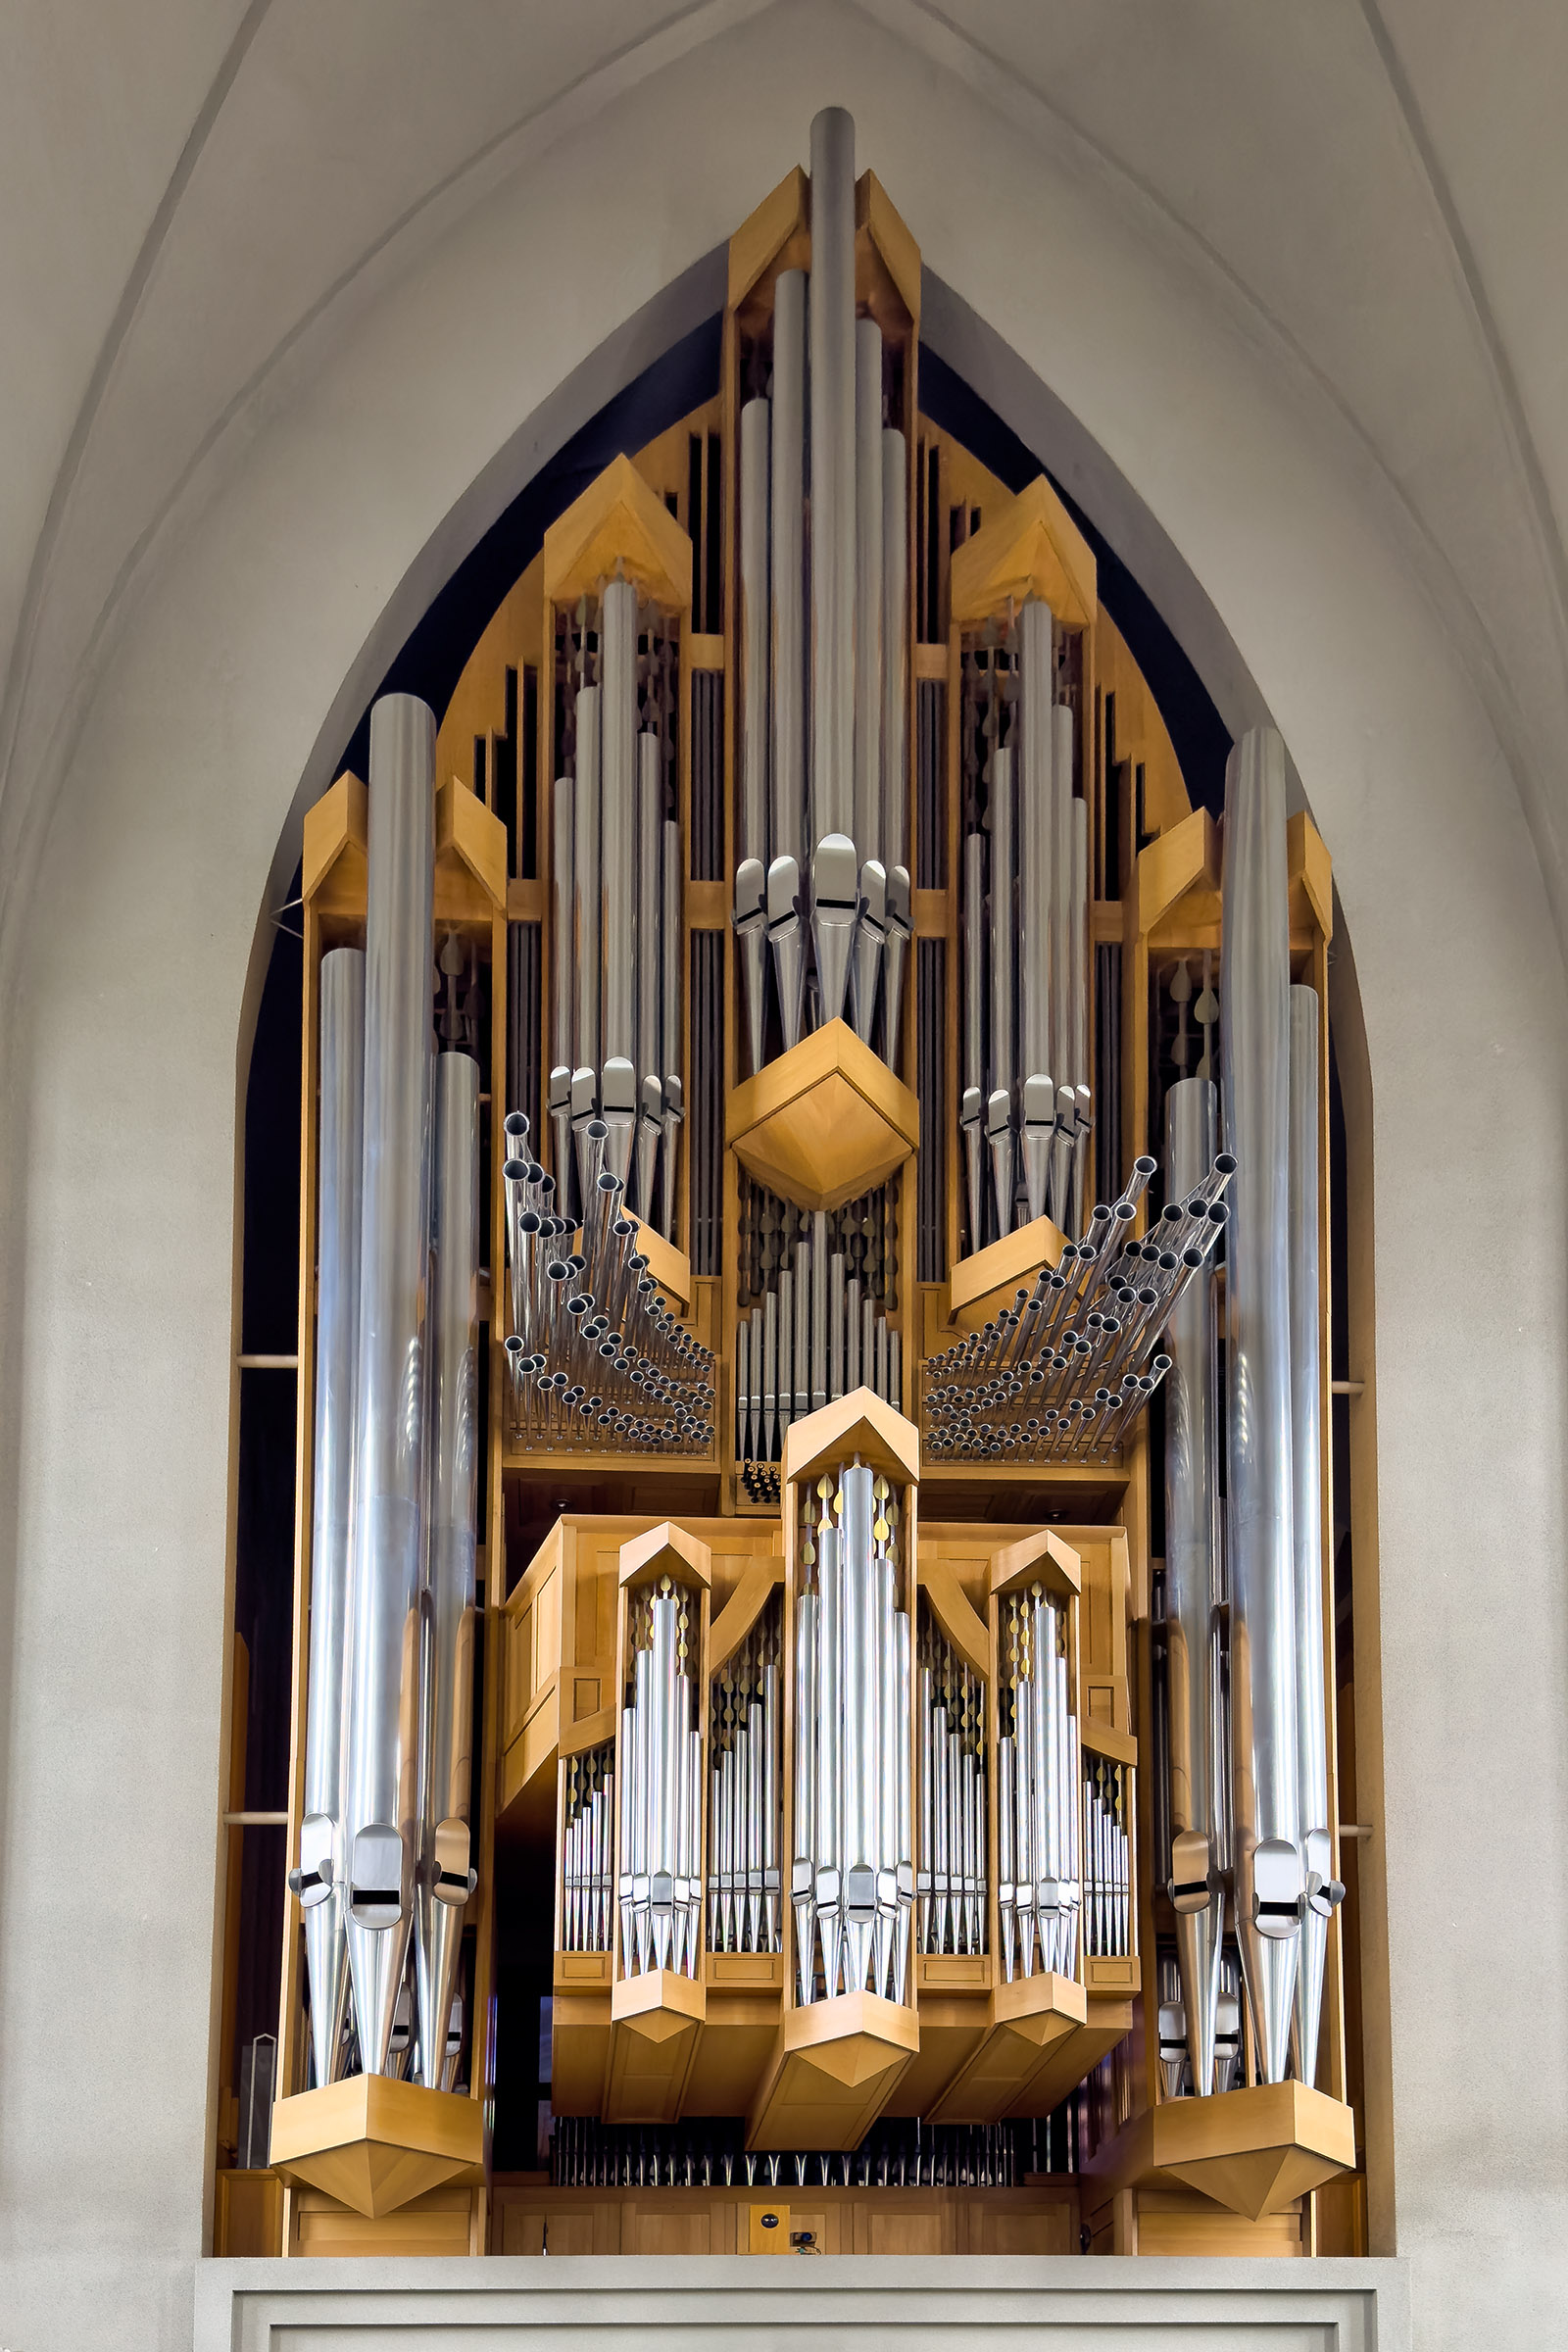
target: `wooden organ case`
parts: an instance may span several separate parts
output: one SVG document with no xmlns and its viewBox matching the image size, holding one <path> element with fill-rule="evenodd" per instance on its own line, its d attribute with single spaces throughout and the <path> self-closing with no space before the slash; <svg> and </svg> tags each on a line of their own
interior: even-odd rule
<svg viewBox="0 0 1568 2352">
<path fill-rule="evenodd" d="M 481 1065 L 478 1488 L 468 1893 L 445 2072 L 402 2055 L 318 2082 L 301 1889 L 289 1899 L 271 2156 L 284 2252 L 1355 2251 L 1357 2204 L 1337 1848 L 1295 1900 L 1322 1921 L 1316 2064 L 1270 2064 L 1244 1975 L 1228 1823 L 1206 1848 L 1221 2055 L 1208 2095 L 1192 2095 L 1176 1866 L 1199 1830 L 1180 1738 L 1167 1561 L 1154 1552 L 1176 1409 L 1161 1381 L 1174 1290 L 1223 1325 L 1220 1132 L 1178 1193 L 1166 1165 L 1172 1088 L 1219 1080 L 1227 822 L 1191 804 L 1160 711 L 1101 602 L 1093 551 L 1044 475 L 1014 495 L 919 408 L 919 252 L 839 116 L 731 240 L 718 396 L 645 448 L 616 459 L 556 523 L 476 645 L 434 740 L 433 1003 Z M 291 1862 L 307 1820 L 321 957 L 366 936 L 375 775 L 341 777 L 306 824 L 305 1169 Z M 1316 1427 L 1329 1427 L 1328 855 L 1298 814 L 1278 858 L 1293 1016 L 1313 989 Z M 1320 1446 L 1316 1642 L 1328 1841 L 1338 1838 L 1328 1446 Z M 1215 1526 L 1215 1703 L 1241 1617 L 1222 1582 Z M 532 2074 L 497 2064 L 540 2028 L 537 2136 Z M 529 2106 L 528 2131 L 498 2132 L 498 2101 Z M 502 2136 L 533 2162 L 497 2168 Z"/>
</svg>

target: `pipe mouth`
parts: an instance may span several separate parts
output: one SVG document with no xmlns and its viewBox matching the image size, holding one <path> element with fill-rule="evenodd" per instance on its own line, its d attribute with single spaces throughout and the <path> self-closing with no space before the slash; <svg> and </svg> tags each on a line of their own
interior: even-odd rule
<svg viewBox="0 0 1568 2352">
<path fill-rule="evenodd" d="M 1141 1154 L 1134 1160 L 1134 1173 L 1150 1177 L 1155 1173 L 1156 1163 L 1152 1157 L 1147 1154 Z"/>
<path fill-rule="evenodd" d="M 1236 1172 L 1238 1164 L 1237 1158 L 1230 1152 L 1222 1152 L 1216 1157 L 1213 1163 L 1213 1172 L 1229 1177 Z"/>
<path fill-rule="evenodd" d="M 504 1131 L 508 1136 L 526 1137 L 529 1132 L 529 1123 L 525 1115 L 518 1111 L 512 1111 L 507 1114 L 503 1123 Z"/>
<path fill-rule="evenodd" d="M 541 1232 L 542 1220 L 534 1210 L 525 1210 L 518 1220 L 518 1234 L 531 1238 Z"/>
</svg>

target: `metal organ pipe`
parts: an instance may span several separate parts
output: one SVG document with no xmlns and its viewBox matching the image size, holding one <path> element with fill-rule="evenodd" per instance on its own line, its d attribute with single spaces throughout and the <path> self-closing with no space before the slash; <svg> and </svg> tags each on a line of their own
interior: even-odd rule
<svg viewBox="0 0 1568 2352">
<path fill-rule="evenodd" d="M 696 1634 L 697 1596 L 663 1577 L 658 1591 L 634 1594 L 629 1601 L 633 1674 L 631 1701 L 622 1711 L 620 1772 L 623 1793 L 623 1835 L 618 1886 L 621 1914 L 621 1974 L 626 1977 L 664 1967 L 694 1978 L 700 1968 L 702 1745 L 691 1655 Z"/>
<path fill-rule="evenodd" d="M 643 1222 L 652 1221 L 655 1178 L 662 1128 L 662 1073 L 666 1064 L 662 1054 L 663 963 L 673 949 L 662 936 L 664 776 L 662 742 L 652 731 L 637 735 L 637 856 L 636 984 L 635 1018 L 638 1036 L 639 1115 L 636 1164 L 636 1212 Z"/>
<path fill-rule="evenodd" d="M 576 746 L 573 802 L 574 827 L 573 879 L 576 948 L 576 1059 L 572 1068 L 599 1072 L 601 1022 L 600 965 L 601 946 L 601 798 L 600 794 L 601 688 L 580 685 L 575 702 Z M 557 1168 L 557 1180 L 564 1204 L 566 1169 Z"/>
<path fill-rule="evenodd" d="M 771 703 L 774 855 L 794 859 L 798 874 L 806 855 L 808 637 L 806 612 L 807 570 L 805 536 L 808 279 L 801 270 L 781 272 L 775 284 L 772 356 L 770 545 L 772 599 Z"/>
<path fill-rule="evenodd" d="M 853 120 L 845 110 L 828 107 L 815 116 L 810 128 L 811 225 L 809 416 L 810 419 L 811 764 L 810 778 L 812 849 L 825 835 L 851 835 L 854 815 L 857 546 L 856 445 L 855 183 Z"/>
<path fill-rule="evenodd" d="M 753 399 L 742 408 L 740 423 L 740 564 L 741 629 L 740 830 L 735 914 L 752 1071 L 761 1067 L 765 1003 L 765 873 L 768 860 L 769 680 L 769 473 L 771 412 L 767 399 Z"/>
<path fill-rule="evenodd" d="M 1289 996 L 1290 1046 L 1289 1267 L 1295 1619 L 1298 1681 L 1298 1761 L 1301 1854 L 1305 1882 L 1295 2019 L 1297 2076 L 1310 2085 L 1315 2080 L 1329 1918 L 1345 1891 L 1333 1873 L 1333 1825 L 1330 1821 L 1323 1587 L 1319 1255 L 1320 1004 L 1314 989 L 1293 985 Z"/>
<path fill-rule="evenodd" d="M 345 1923 L 346 1855 L 342 1833 L 346 1715 L 346 1643 L 355 1442 L 363 1154 L 366 960 L 362 952 L 342 947 L 323 956 L 319 971 L 320 1103 L 318 1153 L 319 1188 L 310 1645 L 304 1805 L 298 1869 L 293 1880 L 304 1913 L 315 2086 L 328 2083 L 339 2071 L 350 1989 Z"/>
<path fill-rule="evenodd" d="M 348 1758 L 344 1828 L 350 1878 L 348 1940 L 362 2069 L 384 2074 L 412 1923 L 415 1847 L 416 1615 L 421 1578 L 423 1530 L 425 1301 L 428 1260 L 428 1152 L 435 724 L 431 710 L 412 697 L 384 696 L 371 710 L 362 1208 L 358 1351 L 358 1413 L 349 1623 Z"/>
<path fill-rule="evenodd" d="M 881 433 L 883 563 L 881 647 L 882 679 L 880 856 L 887 874 L 887 940 L 885 950 L 883 1055 L 890 1067 L 898 1067 L 904 970 L 912 930 L 907 840 L 907 590 L 908 557 L 907 448 L 904 432 L 888 426 Z"/>
<path fill-rule="evenodd" d="M 576 987 L 573 780 L 568 776 L 556 779 L 552 799 L 552 925 L 553 929 L 552 1048 L 553 1067 L 568 1072 L 577 1065 L 575 1023 Z"/>
<path fill-rule="evenodd" d="M 1224 1763 L 1218 1745 L 1220 1679 L 1218 1650 L 1220 1585 L 1216 1365 L 1211 1278 L 1204 1271 L 1181 1293 L 1168 1328 L 1171 1364 L 1165 1391 L 1167 1707 L 1173 1838 L 1170 1880 L 1193 2089 L 1200 2097 L 1212 2090 L 1224 1918 L 1220 1810 Z M 1167 1182 L 1171 1199 L 1183 1198 L 1195 1189 L 1213 1161 L 1218 1113 L 1217 1090 L 1206 1078 L 1176 1082 L 1167 1096 Z"/>
<path fill-rule="evenodd" d="M 443 1053 L 435 1061 L 433 1135 L 434 1271 L 430 1294 L 430 1400 L 427 1573 L 420 1610 L 420 1838 L 417 1916 L 415 1934 L 418 2027 L 416 2079 L 429 2087 L 443 2087 L 448 2025 L 457 1993 L 463 1909 L 475 1883 L 469 1861 L 469 1801 L 475 1621 L 479 1213 L 479 1064 L 466 1053 Z"/>
<path fill-rule="evenodd" d="M 858 1462 L 821 1478 L 802 1500 L 804 1515 L 799 1555 L 803 1589 L 798 1599 L 796 1852 L 792 1882 L 799 1992 L 802 2003 L 817 1998 L 817 1955 L 823 1997 L 866 1989 L 896 2000 L 905 1996 L 913 1879 L 910 1756 L 911 1665 L 907 1613 L 898 1608 L 897 1503 L 886 1478 Z M 808 1793 L 814 1801 L 809 1812 L 800 1810 Z"/>
<path fill-rule="evenodd" d="M 1300 1850 L 1293 1477 L 1289 1232 L 1290 991 L 1284 745 L 1273 729 L 1252 729 L 1231 754 L 1227 773 L 1222 887 L 1224 957 L 1220 1043 L 1227 1148 L 1236 1159 L 1227 1263 L 1230 1626 L 1235 1879 L 1239 1936 L 1263 2082 L 1285 2080 L 1298 1965 L 1303 1876 Z"/>
<path fill-rule="evenodd" d="M 604 1060 L 632 1060 L 636 1051 L 633 986 L 636 908 L 633 891 L 636 700 L 637 593 L 633 583 L 619 578 L 606 583 L 601 607 L 601 849 L 603 861 L 604 977 L 601 1037 Z"/>
<path fill-rule="evenodd" d="M 882 428 L 883 339 L 874 318 L 858 318 L 855 325 L 856 477 L 856 540 L 854 812 L 853 835 L 860 859 L 881 858 L 881 813 L 882 792 L 881 735 L 885 680 L 883 666 L 884 545 Z"/>
</svg>

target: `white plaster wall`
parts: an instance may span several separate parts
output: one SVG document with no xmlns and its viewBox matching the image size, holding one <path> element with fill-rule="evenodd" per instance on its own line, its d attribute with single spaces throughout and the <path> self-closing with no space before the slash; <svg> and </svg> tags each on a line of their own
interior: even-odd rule
<svg viewBox="0 0 1568 2352">
<path fill-rule="evenodd" d="M 5 1360 L 0 1401 L 0 1630 L 11 1651 L 0 1846 L 0 2340 L 17 2352 L 186 2345 L 202 2232 L 230 1460 L 237 1047 L 265 945 L 267 884 L 291 808 L 320 785 L 342 716 L 470 538 L 571 421 L 552 392 L 628 318 L 719 242 L 803 150 L 814 108 L 840 101 L 935 271 L 1037 372 L 1123 479 L 1114 521 L 1136 564 L 1140 507 L 1207 596 L 1170 617 L 1194 645 L 1223 639 L 1281 727 L 1330 850 L 1354 950 L 1376 1096 L 1382 1599 L 1398 2252 L 1409 2256 L 1416 2345 L 1546 2347 L 1568 2336 L 1565 1825 L 1563 971 L 1538 865 L 1495 732 L 1366 446 L 1223 276 L 1081 155 L 866 21 L 815 3 L 738 24 L 492 188 L 399 275 L 295 347 L 250 426 L 159 553 L 87 707 L 26 903 L 13 906 L 3 1132 Z"/>
</svg>

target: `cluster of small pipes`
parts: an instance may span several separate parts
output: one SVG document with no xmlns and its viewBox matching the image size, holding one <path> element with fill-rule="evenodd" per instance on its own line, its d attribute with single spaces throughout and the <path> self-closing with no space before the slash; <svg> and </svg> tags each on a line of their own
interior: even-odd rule
<svg viewBox="0 0 1568 2352">
<path fill-rule="evenodd" d="M 1124 1768 L 1102 1757 L 1084 1758 L 1084 1834 L 1083 1942 L 1087 1956 L 1126 1955 L 1130 1950 L 1130 1855 Z"/>
<path fill-rule="evenodd" d="M 817 1480 L 803 1496 L 798 1557 L 801 1583 L 795 1609 L 794 1905 L 800 2003 L 864 1989 L 898 2000 L 906 1984 L 913 1884 L 910 1748 L 911 1650 L 909 1614 L 899 1606 L 900 1557 L 898 1496 L 886 1477 L 857 1461 Z"/>
<path fill-rule="evenodd" d="M 927 1616 L 922 1626 L 917 1679 L 921 1851 L 916 1886 L 916 1948 L 923 1953 L 977 1953 L 986 1950 L 988 1899 L 984 1683 L 957 1656 Z"/>
<path fill-rule="evenodd" d="M 761 1295 L 740 1313 L 736 1348 L 737 1459 L 761 1464 L 779 1461 L 790 1423 L 864 1385 L 896 1406 L 901 1405 L 902 1343 L 886 1312 L 889 1204 L 881 1192 L 835 1211 L 802 1213 L 753 1185 L 747 1242 L 759 1261 L 752 1278 Z"/>
<path fill-rule="evenodd" d="M 932 1456 L 1061 1462 L 1106 1457 L 1117 1448 L 1169 1368 L 1170 1357 L 1154 1351 L 1187 1286 L 1209 1259 L 1226 1215 L 1223 1197 L 1236 1161 L 1222 1152 L 1184 1200 L 1168 1202 L 1146 1239 L 1133 1239 L 1129 1230 L 1156 1162 L 1140 1155 L 1124 1193 L 1112 1206 L 1096 1205 L 1082 1241 L 1066 1244 L 1056 1266 L 1041 1270 L 1032 1289 L 1019 1288 L 1012 1306 L 924 1364 L 928 1449 Z"/>
<path fill-rule="evenodd" d="M 567 653 L 566 719 L 572 771 L 555 781 L 552 799 L 553 1060 L 547 1089 L 557 1193 L 565 1211 L 575 1141 L 579 1210 L 591 1203 L 592 1180 L 583 1163 L 583 1131 L 597 1118 L 607 1126 L 609 1167 L 629 1191 L 644 1223 L 653 1216 L 658 1172 L 661 1231 L 670 1238 L 675 1195 L 676 1135 L 684 1112 L 681 1075 L 682 862 L 679 825 L 667 811 L 675 661 L 674 641 L 657 613 L 641 608 L 633 582 L 608 580 L 596 606 L 583 599 Z"/>
<path fill-rule="evenodd" d="M 633 1592 L 627 1603 L 633 1679 L 621 1716 L 618 1906 L 620 1915 L 621 1974 L 627 1977 L 662 1968 L 696 1978 L 700 1967 L 702 1739 L 692 1651 L 697 1630 L 697 1596 L 665 1576 L 652 1589 Z"/>
<path fill-rule="evenodd" d="M 504 1165 L 513 1328 L 506 1341 L 515 1433 L 525 1446 L 564 1448 L 586 1444 L 679 1453 L 707 1451 L 712 1434 L 713 1365 L 711 1354 L 677 1322 L 648 1272 L 637 1221 L 625 1213 L 622 1181 L 606 1163 L 607 1124 L 592 1118 L 585 1127 L 584 1174 L 587 1208 L 578 1237 L 567 1218 L 558 1213 L 555 1180 L 526 1156 L 528 1121 L 514 1111 L 506 1120 L 508 1157 Z"/>
<path fill-rule="evenodd" d="M 875 320 L 856 318 L 854 122 L 842 109 L 825 109 L 811 123 L 811 271 L 783 270 L 775 285 L 769 396 L 747 400 L 740 416 L 740 832 L 733 907 L 752 1070 L 762 1066 L 767 1026 L 769 948 L 778 1031 L 784 1051 L 798 1044 L 805 1023 L 824 1024 L 848 1011 L 859 1036 L 897 1063 L 904 966 L 911 932 L 906 838 L 907 451 L 905 433 L 884 421 L 884 345 Z"/>
<path fill-rule="evenodd" d="M 712 1680 L 710 1715 L 710 1744 L 708 1893 L 710 1949 L 718 1952 L 775 1952 L 781 1949 L 782 1923 L 779 1853 L 780 1808 L 779 1614 L 776 1602 Z"/>
<path fill-rule="evenodd" d="M 997 1236 L 1012 1231 L 1021 1200 L 1031 1220 L 1049 1213 L 1063 1230 L 1080 1226 L 1093 1106 L 1090 1085 L 1088 1004 L 1089 804 L 1074 795 L 1074 726 L 1070 706 L 1055 700 L 1054 624 L 1050 605 L 1033 597 L 1009 614 L 1004 645 L 995 625 L 964 663 L 964 832 L 962 844 L 963 1058 L 960 1115 L 971 1250 L 981 1248 L 987 1230 L 983 1163 L 989 1149 Z"/>
<path fill-rule="evenodd" d="M 1079 1813 L 1080 1765 L 1077 1721 L 1070 1709 L 1066 1648 L 1068 1610 L 1036 1582 L 1025 1594 L 1008 1597 L 1001 1625 L 998 1760 L 998 1904 L 1004 1975 L 1010 1984 L 1017 1968 L 1025 1978 L 1040 1970 L 1075 1976 L 1081 1886 Z"/>
<path fill-rule="evenodd" d="M 985 2126 L 933 2126 L 914 2119 L 884 2119 L 858 2151 L 752 2151 L 738 2146 L 739 2126 L 722 2120 L 663 2129 L 605 2125 L 592 2116 L 556 2119 L 550 2141 L 551 2180 L 555 2186 L 715 2187 L 1012 2186 L 1020 2183 L 1047 2136 L 1044 2121 Z"/>
<path fill-rule="evenodd" d="M 609 1950 L 612 1944 L 613 1869 L 612 1841 L 614 1798 L 613 1749 L 607 1743 L 561 1762 L 564 1793 L 562 1948 L 566 1951 Z"/>
</svg>

